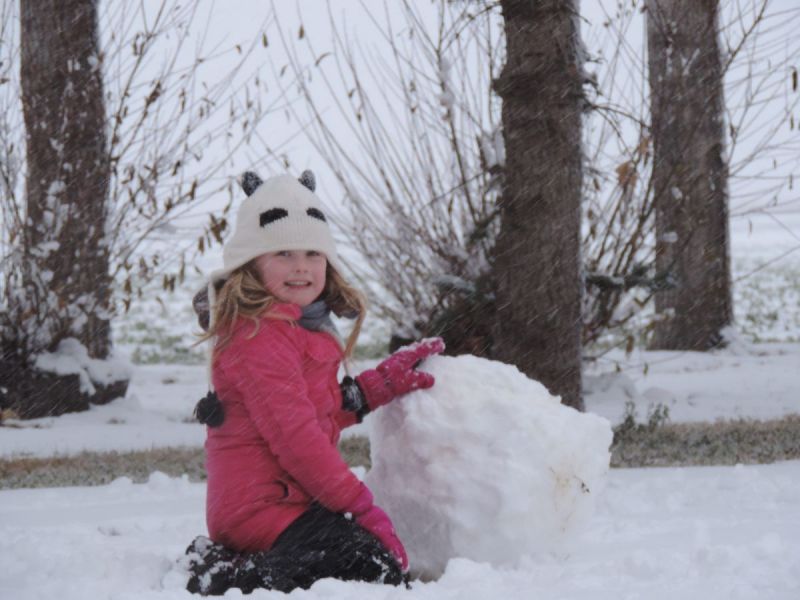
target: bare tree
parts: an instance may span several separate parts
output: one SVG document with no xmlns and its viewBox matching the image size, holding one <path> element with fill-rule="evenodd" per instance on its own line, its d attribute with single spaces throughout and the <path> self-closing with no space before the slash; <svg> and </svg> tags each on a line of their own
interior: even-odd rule
<svg viewBox="0 0 800 600">
<path fill-rule="evenodd" d="M 456 3 L 443 1 L 432 4 L 433 17 L 418 3 L 402 2 L 401 19 L 387 7 L 384 14 L 373 5 L 363 7 L 385 43 L 386 53 L 360 47 L 359 37 L 349 34 L 347 21 L 331 15 L 332 47 L 322 47 L 314 30 L 304 27 L 277 31 L 290 57 L 289 66 L 276 66 L 276 77 L 294 75 L 282 86 L 286 97 L 302 99 L 289 108 L 335 176 L 341 190 L 344 210 L 336 221 L 348 242 L 361 256 L 351 261 L 353 273 L 370 294 L 375 308 L 401 338 L 443 333 L 453 351 L 491 356 L 492 332 L 487 326 L 496 307 L 490 279 L 491 253 L 499 228 L 498 200 L 506 157 L 501 124 L 501 102 L 490 89 L 505 61 L 505 39 L 499 3 Z M 586 75 L 585 147 L 582 249 L 585 289 L 582 314 L 584 347 L 591 359 L 619 345 L 629 348 L 648 340 L 659 318 L 652 310 L 655 295 L 672 284 L 667 272 L 655 268 L 653 149 L 648 98 L 646 48 L 638 45 L 642 36 L 628 34 L 642 19 L 643 0 L 615 4 L 604 20 L 588 29 L 589 67 L 597 76 Z M 797 45 L 788 34 L 800 19 L 800 10 L 763 12 L 769 0 L 751 5 L 728 2 L 722 32 L 726 53 L 726 91 L 733 180 L 749 193 L 748 210 L 761 210 L 791 179 L 776 180 L 768 168 L 754 172 L 755 163 L 785 162 L 797 145 L 796 138 L 784 139 L 777 134 L 794 126 L 791 116 L 798 94 L 784 102 L 775 74 L 785 87 Z M 754 116 L 780 103 L 781 113 L 765 127 Z"/>
<path fill-rule="evenodd" d="M 102 243 L 106 233 L 107 197 L 110 170 L 105 135 L 105 113 L 96 2 L 92 0 L 71 0 L 65 4 L 49 0 L 23 0 L 20 4 L 20 76 L 26 135 L 26 194 L 25 219 L 8 286 L 8 312 L 4 315 L 3 346 L 4 383 L 15 405 L 24 404 L 27 415 L 48 414 L 50 406 L 70 409 L 85 391 L 78 376 L 66 377 L 59 386 L 57 376 L 47 374 L 23 376 L 7 366 L 26 359 L 24 348 L 38 353 L 51 348 L 53 341 L 74 338 L 86 348 L 91 359 L 106 359 L 110 348 L 109 311 L 110 284 L 108 250 Z M 96 383 L 95 397 L 102 402 L 125 392 L 128 382 L 124 378 Z"/>
<path fill-rule="evenodd" d="M 2 369 L 0 403 L 24 418 L 84 409 L 91 403 L 103 403 L 125 392 L 126 374 L 107 361 L 110 349 L 110 322 L 116 309 L 126 309 L 142 285 L 159 274 L 168 290 L 184 275 L 187 255 L 222 239 L 229 205 L 219 214 L 211 214 L 203 235 L 196 242 L 163 244 L 156 238 L 173 230 L 173 221 L 210 195 L 232 190 L 230 177 L 216 177 L 236 150 L 246 143 L 268 110 L 259 99 L 262 84 L 257 76 L 240 83 L 235 80 L 247 55 L 267 40 L 255 39 L 249 48 L 231 50 L 240 56 L 228 75 L 208 86 L 200 78 L 206 58 L 221 54 L 217 48 L 185 59 L 191 24 L 199 8 L 196 2 L 185 4 L 164 0 L 157 5 L 109 3 L 99 15 L 97 0 L 71 0 L 67 5 L 49 0 L 27 0 L 19 5 L 21 53 L 17 62 L 14 27 L 4 18 L 1 68 L 9 73 L 0 92 L 6 111 L 0 120 L 0 180 L 2 184 L 2 268 L 0 330 Z M 0 6 L 3 15 L 15 17 L 16 2 L 5 0 Z M 24 123 L 15 121 L 21 88 Z M 101 26 L 109 28 L 104 47 L 100 45 Z M 203 155 L 209 145 L 214 147 L 213 163 Z M 26 176 L 26 190 L 21 193 L 20 169 Z M 10 71 L 21 64 L 19 81 Z M 165 247 L 173 258 L 166 260 L 162 253 Z"/>
<path fill-rule="evenodd" d="M 658 324 L 665 317 L 653 311 L 654 298 L 675 285 L 671 273 L 656 262 L 655 203 L 653 137 L 647 77 L 646 42 L 637 32 L 645 1 L 635 0 L 628 4 L 614 4 L 603 20 L 590 29 L 587 42 L 594 56 L 598 79 L 586 128 L 587 172 L 584 189 L 585 217 L 584 254 L 587 288 L 584 311 L 584 341 L 591 357 L 598 357 L 612 347 L 621 345 L 630 350 L 636 343 L 649 343 Z M 800 146 L 791 133 L 800 94 L 792 93 L 791 83 L 800 42 L 790 34 L 800 22 L 800 8 L 784 8 L 770 0 L 749 3 L 725 2 L 721 8 L 720 43 L 722 47 L 725 107 L 724 122 L 728 140 L 729 183 L 737 191 L 730 208 L 739 216 L 770 210 L 792 210 L 787 201 L 793 173 L 800 164 Z M 680 143 L 692 144 L 691 136 Z"/>
<path fill-rule="evenodd" d="M 314 42 L 315 32 L 301 28 L 296 37 L 306 44 L 313 67 L 307 67 L 294 42 L 283 30 L 278 30 L 294 76 L 283 88 L 287 98 L 298 92 L 309 115 L 290 105 L 299 123 L 309 122 L 306 130 L 343 189 L 345 213 L 336 220 L 348 243 L 369 260 L 353 264 L 354 277 L 372 294 L 378 314 L 394 325 L 396 343 L 421 335 L 444 335 L 450 353 L 490 354 L 492 302 L 488 277 L 490 254 L 498 224 L 496 200 L 504 155 L 498 100 L 488 85 L 502 67 L 502 34 L 495 6 L 436 3 L 437 22 L 432 28 L 415 3 L 402 2 L 402 22 L 367 11 L 381 33 L 388 52 L 364 68 L 344 28 L 330 15 L 335 44 L 331 51 L 319 51 Z M 337 130 L 325 109 L 316 100 L 320 86 L 327 97 L 335 99 L 333 109 L 346 125 L 346 131 Z"/>
<path fill-rule="evenodd" d="M 733 321 L 732 311 L 728 219 L 728 167 L 725 148 L 723 89 L 723 64 L 719 44 L 718 21 L 718 1 L 653 0 L 647 3 L 649 64 L 653 146 L 653 186 L 656 220 L 656 268 L 669 274 L 675 285 L 656 294 L 656 311 L 667 316 L 656 324 L 652 346 L 661 349 L 705 350 L 718 346 L 723 341 L 722 330 Z"/>
<path fill-rule="evenodd" d="M 503 191 L 500 203 L 502 224 L 496 243 L 492 273 L 496 284 L 496 322 L 495 355 L 546 385 L 552 392 L 560 395 L 564 403 L 583 410 L 581 383 L 581 314 L 583 282 L 581 276 L 581 205 L 582 171 L 581 118 L 584 106 L 583 69 L 577 4 L 571 0 L 534 1 L 528 0 L 502 0 L 506 37 L 506 64 L 494 87 L 503 101 L 503 128 L 506 150 Z"/>
</svg>

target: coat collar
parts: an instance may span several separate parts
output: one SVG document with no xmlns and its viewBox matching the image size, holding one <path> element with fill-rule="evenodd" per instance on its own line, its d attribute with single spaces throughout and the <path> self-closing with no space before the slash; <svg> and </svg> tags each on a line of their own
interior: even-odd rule
<svg viewBox="0 0 800 600">
<path fill-rule="evenodd" d="M 295 320 L 299 320 L 302 315 L 302 310 L 297 304 L 291 303 L 284 303 L 280 302 L 275 304 L 269 309 L 269 313 L 276 315 L 287 316 Z"/>
</svg>

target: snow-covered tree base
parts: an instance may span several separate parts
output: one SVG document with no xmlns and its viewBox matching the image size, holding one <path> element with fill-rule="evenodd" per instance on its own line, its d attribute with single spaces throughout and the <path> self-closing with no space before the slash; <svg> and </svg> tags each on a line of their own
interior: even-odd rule
<svg viewBox="0 0 800 600">
<path fill-rule="evenodd" d="M 9 411 L 15 417 L 23 419 L 31 419 L 87 410 L 91 404 L 104 404 L 125 395 L 129 381 L 119 381 L 108 385 L 94 384 L 95 392 L 91 395 L 81 390 L 81 380 L 77 374 L 61 375 L 39 371 L 32 368 L 18 368 L 3 362 L 0 367 L 12 376 L 7 378 L 4 372 L 0 386 L 0 409 Z"/>
<path fill-rule="evenodd" d="M 514 565 L 521 556 L 562 549 L 585 527 L 608 472 L 612 431 L 608 420 L 564 406 L 539 383 L 524 376 L 514 366 L 467 355 L 458 357 L 435 357 L 426 361 L 423 368 L 436 376 L 436 385 L 429 390 L 414 392 L 371 415 L 372 470 L 365 477 L 379 504 L 387 511 L 408 551 L 413 574 L 428 578 L 438 578 L 450 558 L 462 557 L 497 565 Z"/>
<path fill-rule="evenodd" d="M 87 410 L 91 404 L 102 405 L 125 395 L 132 369 L 127 360 L 115 357 L 104 360 L 90 359 L 87 348 L 74 338 L 68 338 L 61 341 L 56 352 L 39 354 L 31 365 L 11 358 L 0 360 L 0 410 L 8 411 L 16 417 L 26 419 L 37 418 Z"/>
</svg>

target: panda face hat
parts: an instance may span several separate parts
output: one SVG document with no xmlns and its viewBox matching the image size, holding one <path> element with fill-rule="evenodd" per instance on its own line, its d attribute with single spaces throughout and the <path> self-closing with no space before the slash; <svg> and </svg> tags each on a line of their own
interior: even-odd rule
<svg viewBox="0 0 800 600">
<path fill-rule="evenodd" d="M 313 250 L 323 253 L 333 268 L 342 273 L 334 241 L 323 205 L 314 192 L 316 179 L 311 171 L 305 171 L 299 180 L 287 174 L 276 176 L 263 181 L 253 171 L 242 175 L 241 184 L 247 196 L 238 210 L 234 232 L 223 247 L 223 268 L 213 272 L 210 279 L 213 284 L 225 279 L 236 269 L 262 254 L 286 250 Z"/>
</svg>

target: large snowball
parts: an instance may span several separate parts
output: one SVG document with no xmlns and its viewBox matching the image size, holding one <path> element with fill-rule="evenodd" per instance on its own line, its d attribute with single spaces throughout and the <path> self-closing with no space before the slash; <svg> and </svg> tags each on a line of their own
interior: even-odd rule
<svg viewBox="0 0 800 600">
<path fill-rule="evenodd" d="M 423 367 L 437 377 L 433 389 L 412 393 L 375 412 L 370 418 L 372 468 L 365 478 L 379 505 L 387 511 L 408 551 L 412 570 L 424 577 L 439 577 L 450 558 L 463 557 L 498 565 L 513 565 L 521 555 L 560 549 L 585 525 L 608 472 L 612 434 L 609 422 L 595 415 L 581 413 L 564 406 L 539 383 L 529 379 L 512 366 L 471 356 L 430 358 Z"/>
</svg>

